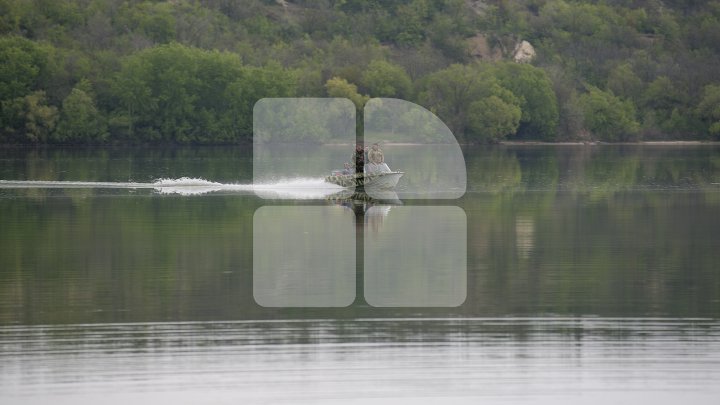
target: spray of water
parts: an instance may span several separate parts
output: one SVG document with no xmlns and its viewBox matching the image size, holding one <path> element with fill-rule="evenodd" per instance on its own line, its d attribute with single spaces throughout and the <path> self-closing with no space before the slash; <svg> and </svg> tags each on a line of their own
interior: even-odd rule
<svg viewBox="0 0 720 405">
<path fill-rule="evenodd" d="M 134 182 L 92 182 L 70 181 L 18 181 L 0 180 L 0 189 L 56 188 L 111 189 L 151 189 L 161 194 L 200 195 L 215 192 L 253 192 L 265 198 L 313 199 L 326 197 L 343 189 L 338 186 L 328 183 L 321 178 L 299 178 L 283 179 L 257 184 L 243 184 L 215 182 L 200 178 L 183 177 L 176 179 L 162 178 L 150 183 Z"/>
</svg>

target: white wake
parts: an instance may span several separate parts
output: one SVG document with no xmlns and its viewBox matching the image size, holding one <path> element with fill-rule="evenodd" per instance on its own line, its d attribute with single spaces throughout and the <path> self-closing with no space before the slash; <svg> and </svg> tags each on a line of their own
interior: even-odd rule
<svg viewBox="0 0 720 405">
<path fill-rule="evenodd" d="M 200 195 L 215 192 L 253 192 L 264 198 L 281 199 L 307 199 L 324 198 L 343 189 L 339 186 L 325 182 L 322 178 L 298 178 L 284 179 L 256 184 L 221 183 L 200 178 L 182 177 L 177 179 L 161 178 L 153 182 L 94 182 L 72 181 L 28 181 L 0 180 L 0 189 L 62 188 L 82 189 L 151 189 L 161 194 Z"/>
</svg>

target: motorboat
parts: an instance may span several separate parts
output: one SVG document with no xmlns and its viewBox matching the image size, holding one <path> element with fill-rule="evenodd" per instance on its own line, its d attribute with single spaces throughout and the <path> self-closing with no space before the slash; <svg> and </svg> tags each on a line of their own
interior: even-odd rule
<svg viewBox="0 0 720 405">
<path fill-rule="evenodd" d="M 388 205 L 403 205 L 396 192 L 392 190 L 372 190 L 370 194 L 365 191 L 361 191 L 349 189 L 345 189 L 328 196 L 326 200 L 342 204 L 345 203 L 361 204 L 366 203 Z"/>
<path fill-rule="evenodd" d="M 401 178 L 405 172 L 393 171 L 387 172 L 379 172 L 344 174 L 341 172 L 334 172 L 325 178 L 326 182 L 338 185 L 347 188 L 357 188 L 361 187 L 365 189 L 376 190 L 391 190 L 395 188 Z"/>
</svg>

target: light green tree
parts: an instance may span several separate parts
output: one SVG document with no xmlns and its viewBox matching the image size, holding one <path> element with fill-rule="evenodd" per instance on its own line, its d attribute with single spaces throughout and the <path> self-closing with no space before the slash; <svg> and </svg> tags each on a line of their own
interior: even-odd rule
<svg viewBox="0 0 720 405">
<path fill-rule="evenodd" d="M 429 75 L 424 79 L 419 97 L 421 103 L 440 117 L 457 136 L 464 136 L 467 127 L 468 111 L 470 104 L 488 95 L 488 84 L 491 79 L 488 75 L 484 75 L 475 68 L 465 65 L 455 64 Z"/>
<path fill-rule="evenodd" d="M 10 101 L 4 101 L 2 104 L 3 115 L 7 115 L 8 119 L 3 121 L 10 125 L 2 129 L 6 140 L 20 140 L 33 143 L 46 143 L 55 128 L 58 120 L 58 112 L 56 107 L 48 105 L 46 94 L 42 91 L 35 91 L 23 97 L 19 97 Z"/>
<path fill-rule="evenodd" d="M 176 44 L 170 44 L 147 49 L 128 57 L 113 83 L 113 91 L 120 100 L 123 108 L 114 115 L 113 122 L 128 122 L 127 136 L 147 140 L 159 140 L 179 142 L 226 142 L 250 137 L 252 129 L 252 109 L 255 102 L 264 97 L 287 97 L 293 95 L 296 83 L 294 74 L 278 65 L 271 65 L 250 68 L 243 65 L 238 55 L 228 52 L 208 51 Z"/>
<path fill-rule="evenodd" d="M 374 60 L 368 66 L 362 77 L 362 83 L 372 97 L 385 97 L 408 98 L 411 93 L 412 83 L 409 76 L 402 67 L 390 63 L 382 60 Z"/>
<path fill-rule="evenodd" d="M 686 97 L 680 89 L 675 85 L 671 79 L 665 76 L 660 76 L 653 81 L 642 94 L 642 107 L 660 111 L 668 115 L 673 109 L 683 102 Z"/>
<path fill-rule="evenodd" d="M 424 27 L 430 14 L 430 5 L 428 0 L 413 0 L 405 4 L 401 4 L 396 8 L 397 19 L 395 41 L 401 45 L 407 46 L 410 45 L 416 45 L 424 39 Z"/>
<path fill-rule="evenodd" d="M 57 110 L 52 110 L 48 102 L 47 93 L 43 90 L 46 86 L 47 79 L 50 74 L 49 67 L 51 54 L 54 48 L 48 45 L 39 43 L 17 36 L 0 37 L 0 136 L 5 142 L 12 141 L 20 141 L 43 142 L 53 127 Z"/>
<path fill-rule="evenodd" d="M 56 131 L 52 134 L 51 139 L 57 142 L 93 142 L 102 141 L 107 138 L 107 125 L 101 113 L 97 109 L 92 94 L 82 88 L 87 86 L 82 83 L 73 89 L 63 102 L 58 125 Z"/>
<path fill-rule="evenodd" d="M 704 122 L 706 123 L 709 133 L 715 136 L 720 136 L 720 85 L 706 85 L 703 90 L 703 96 L 696 109 L 697 113 Z"/>
<path fill-rule="evenodd" d="M 333 97 L 337 97 L 350 99 L 355 105 L 357 110 L 361 111 L 368 100 L 370 96 L 362 95 L 358 92 L 357 86 L 340 77 L 333 77 L 326 82 L 325 86 L 328 96 Z"/>
<path fill-rule="evenodd" d="M 610 71 L 607 82 L 607 89 L 611 90 L 615 95 L 626 99 L 639 100 L 643 86 L 642 80 L 636 75 L 629 63 L 624 63 L 617 66 Z"/>
<path fill-rule="evenodd" d="M 518 136 L 537 139 L 552 140 L 556 138 L 559 120 L 559 111 L 556 96 L 553 90 L 551 81 L 546 72 L 541 69 L 528 64 L 506 62 L 495 65 L 493 70 L 494 74 L 499 80 L 501 85 L 511 91 L 520 101 L 520 107 L 522 114 L 518 131 Z"/>
<path fill-rule="evenodd" d="M 601 140 L 608 141 L 625 141 L 634 139 L 637 134 L 639 129 L 639 125 L 635 117 L 635 108 L 631 101 L 627 100 L 623 100 L 613 95 L 611 92 L 603 91 L 595 87 L 590 87 L 588 92 L 580 96 L 579 102 L 584 114 L 584 123 L 594 136 Z"/>
<path fill-rule="evenodd" d="M 485 141 L 495 142 L 500 140 L 506 136 L 516 132 L 520 122 L 521 114 L 521 110 L 517 105 L 507 102 L 494 94 L 488 97 L 474 102 L 469 106 L 469 117 L 468 128 L 475 134 L 477 139 Z"/>
<path fill-rule="evenodd" d="M 39 75 L 41 67 L 40 64 L 44 62 L 35 44 L 27 39 L 18 37 L 4 37 L 0 39 L 0 99 L 6 100 L 24 96 L 29 93 L 34 86 Z"/>
<path fill-rule="evenodd" d="M 502 136 L 514 134 L 518 127 L 514 119 L 516 113 L 520 112 L 522 117 L 521 99 L 517 97 L 509 90 L 500 84 L 494 75 L 494 70 L 481 66 L 453 65 L 447 68 L 430 75 L 425 79 L 420 96 L 420 101 L 443 120 L 456 135 L 467 140 L 496 140 Z M 490 110 L 498 114 L 494 118 Z"/>
</svg>

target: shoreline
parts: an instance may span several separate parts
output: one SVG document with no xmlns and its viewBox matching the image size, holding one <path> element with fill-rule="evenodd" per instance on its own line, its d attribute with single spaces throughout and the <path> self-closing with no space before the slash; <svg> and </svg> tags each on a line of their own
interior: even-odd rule
<svg viewBox="0 0 720 405">
<path fill-rule="evenodd" d="M 641 146 L 720 146 L 720 141 L 645 141 L 623 142 L 582 141 L 567 141 L 557 142 L 535 141 L 502 141 L 500 142 L 491 144 L 473 143 L 458 143 L 461 147 L 498 146 L 624 146 L 628 145 Z M 393 142 L 381 142 L 380 146 L 409 146 L 432 145 L 451 145 L 446 143 L 439 143 L 435 144 L 431 143 Z M 343 146 L 343 144 L 325 144 L 325 146 Z"/>
<path fill-rule="evenodd" d="M 539 141 L 502 141 L 497 144 L 499 145 L 514 146 L 592 146 L 615 145 L 637 145 L 660 146 L 690 146 L 713 145 L 720 145 L 720 141 L 699 141 L 680 140 L 676 141 L 644 141 L 622 142 L 582 141 L 551 142 Z"/>
<path fill-rule="evenodd" d="M 564 141 L 558 142 L 536 141 L 502 141 L 490 144 L 476 143 L 457 143 L 462 147 L 477 147 L 482 146 L 486 147 L 501 146 L 720 146 L 720 141 L 685 141 L 645 141 L 623 142 L 583 141 Z M 16 148 L 29 149 L 112 149 L 135 148 L 183 148 L 228 147 L 253 148 L 253 143 L 228 143 L 180 144 L 176 143 L 100 144 L 0 144 L 0 149 L 12 149 Z M 452 145 L 448 143 L 385 142 L 380 142 L 380 146 L 411 146 L 434 145 Z M 309 146 L 322 146 L 341 147 L 354 146 L 354 143 L 328 143 L 324 144 L 306 143 L 280 143 L 284 145 Z"/>
</svg>

